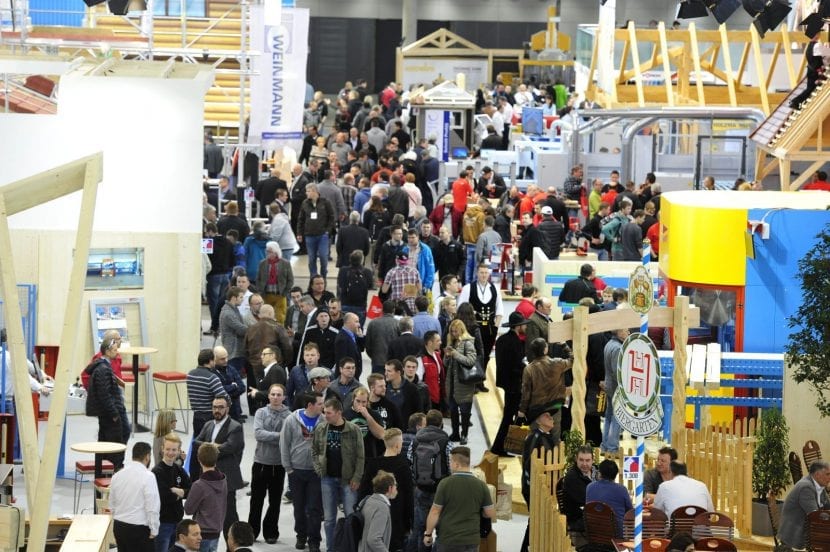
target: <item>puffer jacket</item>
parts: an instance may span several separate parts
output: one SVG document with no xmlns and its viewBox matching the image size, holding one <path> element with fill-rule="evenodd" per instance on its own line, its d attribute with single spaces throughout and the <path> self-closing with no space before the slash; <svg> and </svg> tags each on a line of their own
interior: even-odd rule
<svg viewBox="0 0 830 552">
<path fill-rule="evenodd" d="M 85 407 L 85 412 L 87 416 L 107 417 L 113 419 L 122 415 L 126 416 L 126 410 L 116 378 L 109 362 L 104 358 L 98 358 L 84 370 L 89 374 L 89 383 L 88 394 Z"/>
</svg>

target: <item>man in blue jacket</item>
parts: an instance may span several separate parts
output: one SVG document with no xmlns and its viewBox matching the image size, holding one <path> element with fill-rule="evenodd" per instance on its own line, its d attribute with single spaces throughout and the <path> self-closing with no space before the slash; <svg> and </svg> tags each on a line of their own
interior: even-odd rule
<svg viewBox="0 0 830 552">
<path fill-rule="evenodd" d="M 409 256 L 409 261 L 410 265 L 417 270 L 420 276 L 423 288 L 425 294 L 432 289 L 434 281 L 435 269 L 433 256 L 430 247 L 421 241 L 417 230 L 413 228 L 407 231 L 407 245 L 403 247 L 402 251 L 406 252 Z"/>
</svg>

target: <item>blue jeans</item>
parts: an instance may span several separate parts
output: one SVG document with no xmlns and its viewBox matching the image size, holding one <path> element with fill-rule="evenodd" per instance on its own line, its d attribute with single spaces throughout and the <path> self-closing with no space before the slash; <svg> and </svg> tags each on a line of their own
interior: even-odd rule
<svg viewBox="0 0 830 552">
<path fill-rule="evenodd" d="M 329 250 L 329 238 L 328 234 L 324 234 L 317 236 L 304 236 L 308 257 L 308 266 L 310 276 L 321 275 L 325 278 L 327 274 L 327 269 Z M 317 270 L 317 261 L 318 257 L 320 261 L 320 271 Z"/>
<path fill-rule="evenodd" d="M 338 505 L 343 503 L 344 516 L 347 516 L 353 512 L 357 499 L 357 495 L 356 491 L 352 490 L 348 483 L 343 483 L 341 478 L 325 476 L 321 480 L 321 485 L 324 519 L 324 523 L 327 547 L 333 546 L 334 538 L 334 533 L 338 512 Z"/>
<path fill-rule="evenodd" d="M 157 535 L 154 540 L 153 540 L 156 552 L 168 552 L 175 542 L 176 537 L 175 533 L 176 527 L 176 523 L 170 523 L 162 522 L 159 526 L 159 530 Z"/>
<path fill-rule="evenodd" d="M 613 407 L 610 395 L 609 394 L 606 409 L 603 430 L 603 437 L 600 449 L 604 452 L 616 453 L 619 449 L 619 437 L 621 428 L 613 413 Z"/>
<path fill-rule="evenodd" d="M 466 244 L 466 257 L 467 255 L 465 271 L 465 283 L 471 283 L 476 280 L 477 272 L 475 255 L 476 249 L 475 245 Z"/>
<path fill-rule="evenodd" d="M 229 283 L 229 274 L 225 273 L 223 274 L 208 275 L 206 292 L 209 309 L 211 316 L 211 330 L 217 331 L 219 327 L 219 317 Z"/>
<path fill-rule="evenodd" d="M 600 249 L 590 248 L 589 252 L 598 254 L 597 255 L 597 257 L 599 261 L 605 261 L 609 260 L 609 253 L 607 249 Z"/>
<path fill-rule="evenodd" d="M 202 539 L 200 547 L 199 552 L 216 552 L 218 548 L 218 544 L 219 540 L 218 538 L 214 539 Z"/>
<path fill-rule="evenodd" d="M 282 249 L 281 251 L 281 255 L 284 260 L 289 261 L 290 261 L 293 255 L 293 249 Z"/>
<path fill-rule="evenodd" d="M 407 552 L 427 552 L 428 548 L 423 544 L 423 537 L 425 530 L 427 516 L 433 504 L 434 494 L 420 489 L 416 487 L 414 490 L 414 508 L 413 525 L 408 543 L 406 548 Z"/>
<path fill-rule="evenodd" d="M 295 469 L 289 475 L 289 483 L 293 498 L 294 520 L 295 535 L 299 538 L 306 538 L 309 545 L 319 545 L 321 541 L 320 529 L 322 513 L 321 480 L 313 470 L 302 470 Z"/>
</svg>

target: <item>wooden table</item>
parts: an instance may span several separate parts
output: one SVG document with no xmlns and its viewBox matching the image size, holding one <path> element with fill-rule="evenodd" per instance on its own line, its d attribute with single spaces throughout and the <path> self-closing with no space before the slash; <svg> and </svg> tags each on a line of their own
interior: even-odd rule
<svg viewBox="0 0 830 552">
<path fill-rule="evenodd" d="M 123 452 L 126 450 L 126 444 L 116 442 L 102 441 L 97 441 L 93 442 L 83 442 L 71 444 L 70 448 L 77 452 L 96 454 L 115 454 Z M 95 500 L 98 496 L 93 488 L 93 511 L 95 511 Z M 79 496 L 78 501 L 81 500 Z"/>
<path fill-rule="evenodd" d="M 138 423 L 139 372 L 139 360 L 140 355 L 152 354 L 158 352 L 158 349 L 150 347 L 135 346 L 123 347 L 118 350 L 120 354 L 132 355 L 132 371 L 134 379 L 133 400 L 133 432 L 149 432 L 150 428 L 143 426 Z M 147 396 L 147 401 L 149 401 L 149 387 L 148 385 L 146 390 Z"/>
<path fill-rule="evenodd" d="M 109 548 L 109 535 L 112 519 L 110 515 L 80 515 L 75 516 L 63 541 L 61 549 L 70 552 L 107 552 Z"/>
<path fill-rule="evenodd" d="M 96 441 L 94 442 L 83 442 L 71 444 L 70 448 L 77 452 L 96 454 L 114 454 L 126 451 L 126 445 L 122 443 L 105 441 Z"/>
</svg>

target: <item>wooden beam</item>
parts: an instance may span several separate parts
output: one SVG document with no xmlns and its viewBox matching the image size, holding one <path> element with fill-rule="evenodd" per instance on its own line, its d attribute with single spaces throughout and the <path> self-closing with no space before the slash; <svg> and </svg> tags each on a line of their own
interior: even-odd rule
<svg viewBox="0 0 830 552">
<path fill-rule="evenodd" d="M 781 191 L 789 191 L 790 187 L 790 181 L 791 161 L 786 158 L 784 159 L 779 159 L 779 171 L 780 187 Z"/>
<path fill-rule="evenodd" d="M 790 89 L 795 88 L 798 81 L 794 66 L 793 57 L 789 37 L 789 33 L 786 25 L 781 25 L 781 39 L 784 49 L 788 78 L 789 76 Z"/>
<path fill-rule="evenodd" d="M 753 56 L 755 60 L 756 71 L 759 82 L 759 89 L 761 96 L 762 106 L 762 110 L 768 118 L 770 114 L 770 105 L 767 93 L 767 89 L 762 80 L 762 75 L 764 74 L 763 63 L 761 56 L 760 42 L 758 33 L 754 25 L 750 26 L 751 34 L 751 44 L 753 51 Z"/>
<path fill-rule="evenodd" d="M 666 91 L 666 102 L 671 108 L 675 105 L 673 89 L 672 88 L 671 71 L 666 34 L 665 25 L 663 21 L 658 22 L 658 32 L 660 39 L 660 49 L 662 57 L 663 67 L 663 73 Z"/>
<path fill-rule="evenodd" d="M 83 189 L 84 176 L 86 163 L 97 156 L 92 155 L 80 159 L 14 182 L 0 188 L 0 193 L 4 195 L 6 206 L 6 215 L 10 216 L 38 205 Z"/>
<path fill-rule="evenodd" d="M 797 191 L 801 186 L 804 183 L 818 170 L 825 164 L 825 160 L 819 160 L 812 163 L 806 170 L 802 171 L 800 175 L 794 180 L 790 183 L 789 190 L 793 191 Z"/>
<path fill-rule="evenodd" d="M 638 103 L 639 107 L 645 107 L 645 97 L 643 91 L 642 75 L 640 69 L 640 62 L 639 58 L 638 45 L 634 23 L 629 21 L 628 30 L 629 38 L 631 42 L 631 51 L 632 59 L 635 71 L 635 83 L 637 91 Z"/>
<path fill-rule="evenodd" d="M 702 77 L 702 72 L 700 60 L 700 55 L 696 27 L 694 23 L 690 21 L 689 25 L 689 29 L 691 40 L 691 45 L 693 65 L 695 72 L 695 77 L 698 101 L 701 106 L 706 105 Z"/>
<path fill-rule="evenodd" d="M 572 369 L 573 375 L 572 398 L 572 427 L 580 432 L 583 438 L 586 436 L 584 422 L 586 410 L 585 399 L 587 391 L 586 387 L 588 340 L 588 320 L 589 312 L 586 306 L 576 306 L 574 310 L 573 327 L 575 328 L 573 342 L 573 352 L 574 360 Z"/>
<path fill-rule="evenodd" d="M 732 68 L 732 63 L 728 40 L 728 33 L 725 24 L 721 24 L 719 28 L 721 39 L 721 44 L 723 51 L 723 58 L 727 84 L 729 92 L 730 104 L 733 107 L 737 107 L 736 86 L 735 88 L 734 74 Z"/>
<path fill-rule="evenodd" d="M 747 42 L 744 46 L 739 63 L 738 69 L 736 73 L 736 89 L 740 91 L 743 89 L 743 77 L 748 59 L 751 46 L 751 42 Z"/>
<path fill-rule="evenodd" d="M 78 330 L 81 320 L 84 286 L 92 232 L 98 184 L 102 179 L 103 165 L 103 154 L 101 152 L 86 158 L 81 206 L 69 282 L 69 287 L 60 342 L 60 349 L 55 376 L 55 383 L 46 435 L 46 443 L 60 443 L 64 429 L 67 399 L 72 376 L 79 372 L 72 365 L 76 358 L 79 345 Z M 36 496 L 33 502 L 29 542 L 29 549 L 44 550 L 55 480 L 52 474 L 56 473 L 60 446 L 48 446 L 44 449 L 40 473 L 46 475 L 38 479 Z"/>
<path fill-rule="evenodd" d="M 679 455 L 685 453 L 685 442 L 683 438 L 685 427 L 686 379 L 685 367 L 687 354 L 686 349 L 689 328 L 697 325 L 692 320 L 688 296 L 679 295 L 674 298 L 675 304 L 673 311 L 673 326 L 674 349 L 673 361 L 674 365 L 673 380 L 671 432 L 673 445 L 678 451 Z"/>
<path fill-rule="evenodd" d="M 631 309 L 620 309 L 618 310 L 606 311 L 590 314 L 588 318 L 588 334 L 592 335 L 622 328 L 640 328 L 640 316 Z M 549 342 L 558 343 L 572 340 L 574 336 L 573 329 L 573 319 L 557 322 L 551 322 L 549 326 Z M 653 307 L 649 314 L 649 324 L 653 327 L 673 327 L 675 320 L 674 309 L 670 307 Z M 689 327 L 700 327 L 700 310 L 696 307 L 690 307 L 688 317 Z"/>
<path fill-rule="evenodd" d="M 618 84 L 625 84 L 628 79 L 625 75 L 626 75 L 626 68 L 628 61 L 628 56 L 631 49 L 630 39 L 627 35 L 623 41 L 623 47 L 621 56 L 620 61 L 620 66 L 618 80 Z M 598 38 L 595 42 L 599 42 Z M 632 63 L 633 68 L 634 63 Z"/>
<path fill-rule="evenodd" d="M 32 401 L 23 330 L 21 322 L 22 318 L 18 297 L 17 282 L 12 253 L 12 246 L 8 220 L 10 214 L 7 204 L 7 199 L 4 193 L 5 187 L 0 189 L 0 282 L 4 299 L 4 317 L 7 334 L 6 353 L 11 356 L 5 360 L 11 365 L 11 373 L 6 376 L 12 378 L 19 436 L 25 474 L 27 504 L 34 504 L 39 473 L 39 448 L 36 430 L 37 420 Z M 43 547 L 29 547 L 33 550 L 43 550 Z"/>
<path fill-rule="evenodd" d="M 779 57 L 780 57 L 781 45 L 780 43 L 776 43 L 767 69 L 766 76 L 764 83 L 765 88 L 769 90 L 771 83 Z"/>
</svg>

